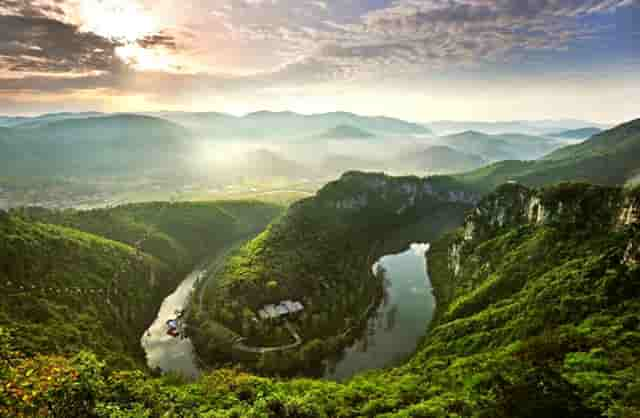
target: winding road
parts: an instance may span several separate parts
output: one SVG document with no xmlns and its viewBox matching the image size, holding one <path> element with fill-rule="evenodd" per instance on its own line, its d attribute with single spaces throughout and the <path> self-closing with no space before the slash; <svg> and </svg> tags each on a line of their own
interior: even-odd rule
<svg viewBox="0 0 640 418">
<path fill-rule="evenodd" d="M 233 346 L 233 349 L 246 352 L 262 354 L 271 352 L 275 352 L 289 350 L 297 347 L 302 344 L 302 339 L 299 335 L 295 329 L 289 322 L 285 322 L 284 326 L 285 326 L 295 340 L 296 341 L 290 344 L 273 347 L 262 347 L 248 346 L 242 343 L 243 339 L 238 340 Z"/>
</svg>

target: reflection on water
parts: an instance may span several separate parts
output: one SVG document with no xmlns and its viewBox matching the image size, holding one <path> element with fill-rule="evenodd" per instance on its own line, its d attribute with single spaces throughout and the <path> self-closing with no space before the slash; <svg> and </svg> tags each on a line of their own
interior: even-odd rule
<svg viewBox="0 0 640 418">
<path fill-rule="evenodd" d="M 196 270 L 187 277 L 173 293 L 164 300 L 159 311 L 156 319 L 141 338 L 141 344 L 145 351 L 149 367 L 153 369 L 159 368 L 164 372 L 175 372 L 188 377 L 197 377 L 199 373 L 196 363 L 191 341 L 187 338 L 182 339 L 167 335 L 168 328 L 166 324 L 167 320 L 176 318 L 176 311 L 183 310 L 188 302 L 191 293 L 199 277 L 204 271 Z"/>
<path fill-rule="evenodd" d="M 358 372 L 368 369 L 385 367 L 397 364 L 414 351 L 420 338 L 424 335 L 433 315 L 435 303 L 427 270 L 425 254 L 429 249 L 429 244 L 413 243 L 410 248 L 402 253 L 384 256 L 373 265 L 374 273 L 383 268 L 385 275 L 385 295 L 379 308 L 370 318 L 363 336 L 344 352 L 340 359 L 328 365 L 325 377 L 336 380 L 344 379 Z"/>
</svg>

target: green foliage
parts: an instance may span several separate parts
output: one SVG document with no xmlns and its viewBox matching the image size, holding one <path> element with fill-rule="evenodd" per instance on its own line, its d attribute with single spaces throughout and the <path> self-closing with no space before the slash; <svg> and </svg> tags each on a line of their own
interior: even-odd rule
<svg viewBox="0 0 640 418">
<path fill-rule="evenodd" d="M 429 268 L 438 304 L 438 317 L 417 353 L 404 366 L 368 372 L 343 383 L 298 378 L 287 380 L 255 376 L 239 370 L 219 369 L 205 374 L 196 382 L 186 383 L 172 377 L 150 378 L 139 371 L 127 372 L 106 369 L 91 356 L 82 355 L 73 359 L 17 353 L 12 336 L 0 331 L 0 349 L 4 359 L 0 369 L 0 390 L 0 408 L 15 415 L 41 413 L 68 405 L 71 415 L 120 417 L 472 417 L 634 417 L 640 415 L 640 278 L 638 266 L 624 259 L 627 243 L 640 240 L 638 224 L 623 225 L 609 220 L 631 196 L 615 190 L 573 184 L 538 192 L 548 203 L 560 198 L 570 214 L 540 226 L 515 217 L 500 227 L 492 227 L 463 246 L 458 273 L 454 274 L 451 256 L 452 245 L 460 243 L 462 232 L 458 230 L 434 242 L 429 257 Z M 269 284 L 274 275 L 257 276 L 246 258 L 260 260 L 259 268 L 272 268 L 261 257 L 288 236 L 277 234 L 283 223 L 275 223 L 267 232 L 243 247 L 229 266 L 248 270 L 242 284 Z M 315 230 L 311 217 L 308 224 L 287 220 L 285 231 L 292 232 L 292 225 L 306 225 L 319 241 L 319 254 L 327 254 L 319 237 L 328 224 L 352 232 L 358 223 L 350 223 L 341 217 L 329 216 Z M 303 349 L 311 356 L 316 356 L 328 339 L 312 339 Z M 15 384 L 27 381 L 36 388 L 35 397 L 25 399 Z M 243 317 L 251 307 L 250 300 L 244 305 L 228 306 L 231 318 L 236 310 Z M 296 239 L 270 255 L 286 255 L 300 239 Z M 47 374 L 47 364 L 63 366 L 64 373 Z M 289 286 L 286 275 L 277 277 L 278 288 Z M 45 391 L 43 381 L 57 388 L 52 393 Z M 498 212 L 479 218 L 491 222 Z M 233 288 L 234 281 L 228 276 L 227 287 Z M 271 363 L 283 360 L 275 355 Z M 304 254 L 309 260 L 318 255 Z M 479 207 L 490 207 L 485 200 Z M 501 193 L 518 191 L 506 188 Z"/>
<path fill-rule="evenodd" d="M 210 365 L 219 365 L 232 360 L 264 373 L 318 375 L 324 370 L 321 361 L 340 352 L 364 326 L 367 316 L 382 298 L 382 282 L 371 275 L 371 266 L 387 249 L 405 245 L 420 233 L 421 240 L 437 236 L 441 231 L 457 227 L 462 221 L 464 204 L 449 202 L 427 193 L 422 193 L 424 180 L 416 177 L 390 177 L 383 175 L 352 172 L 344 175 L 340 180 L 328 184 L 314 197 L 294 204 L 285 215 L 269 226 L 265 231 L 230 255 L 220 270 L 214 271 L 211 283 L 204 296 L 203 307 L 196 306 L 190 316 L 194 343 L 199 356 Z M 243 337 L 248 345 L 264 347 L 286 345 L 292 342 L 291 334 L 278 322 L 259 321 L 256 314 L 264 305 L 277 303 L 283 300 L 300 300 L 306 309 L 293 320 L 304 343 L 299 349 L 259 356 L 246 355 L 232 351 L 224 334 L 212 331 L 221 327 Z M 367 206 L 356 211 L 350 207 L 349 200 L 360 193 Z M 440 185 L 435 181 L 433 188 L 438 192 Z M 209 339 L 216 334 L 221 335 L 219 339 Z"/>
<path fill-rule="evenodd" d="M 568 181 L 584 181 L 592 183 L 613 186 L 622 186 L 640 171 L 640 161 L 637 157 L 640 153 L 640 120 L 634 120 L 595 135 L 583 143 L 559 149 L 541 160 L 531 161 L 502 161 L 474 171 L 457 176 L 456 179 L 479 191 L 490 192 L 499 185 L 511 180 L 517 181 L 528 186 L 538 187 Z"/>
<path fill-rule="evenodd" d="M 112 366 L 130 368 L 144 365 L 144 356 L 138 340 L 155 315 L 162 301 L 193 266 L 228 243 L 246 236 L 267 224 L 281 209 L 267 204 L 237 201 L 169 204 L 152 203 L 89 211 L 69 211 L 57 212 L 41 209 L 18 210 L 0 218 L 0 282 L 6 290 L 0 293 L 0 324 L 13 328 L 16 342 L 22 351 L 31 355 L 39 353 L 72 354 L 86 348 L 98 354 Z M 131 246 L 145 237 L 139 257 Z"/>
</svg>

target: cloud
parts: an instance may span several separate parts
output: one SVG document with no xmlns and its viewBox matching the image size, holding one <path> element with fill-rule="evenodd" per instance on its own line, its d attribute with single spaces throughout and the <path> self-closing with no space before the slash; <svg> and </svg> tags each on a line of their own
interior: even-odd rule
<svg viewBox="0 0 640 418">
<path fill-rule="evenodd" d="M 103 36 L 113 28 L 99 13 L 94 13 L 95 25 L 85 25 L 74 12 L 75 0 L 0 0 L 0 92 L 32 91 L 55 92 L 106 89 L 113 92 L 140 94 L 171 100 L 199 95 L 236 93 L 278 88 L 304 88 L 309 85 L 345 80 L 366 80 L 378 77 L 419 75 L 424 78 L 432 73 L 523 61 L 540 53 L 563 55 L 566 49 L 579 42 L 590 43 L 611 28 L 611 22 L 592 21 L 594 16 L 609 16 L 618 10 L 638 4 L 638 0 L 221 0 L 214 3 L 202 0 L 139 0 L 135 1 L 135 16 L 154 12 L 152 30 L 132 41 Z M 163 63 L 157 57 L 168 58 L 164 73 L 155 66 L 136 66 L 134 61 L 123 62 L 122 42 L 132 42 L 134 49 L 143 49 L 152 64 Z M 119 20 L 116 12 L 108 22 Z"/>
<path fill-rule="evenodd" d="M 142 38 L 136 41 L 139 46 L 146 49 L 160 47 L 173 50 L 177 50 L 176 38 L 172 35 L 165 33 L 161 32 L 161 33 L 149 35 Z"/>
<path fill-rule="evenodd" d="M 60 18 L 64 17 L 66 13 L 62 6 L 64 2 L 63 0 L 3 0 L 0 4 L 0 14 L 24 16 L 29 17 L 41 17 Z"/>
<path fill-rule="evenodd" d="M 0 67 L 5 68 L 8 72 L 21 73 L 63 73 L 105 71 L 113 71 L 122 65 L 115 53 L 115 49 L 120 45 L 116 42 L 88 32 L 80 32 L 76 26 L 36 14 L 22 16 L 12 15 L 0 15 L 0 25 L 3 29 L 0 35 Z"/>
</svg>

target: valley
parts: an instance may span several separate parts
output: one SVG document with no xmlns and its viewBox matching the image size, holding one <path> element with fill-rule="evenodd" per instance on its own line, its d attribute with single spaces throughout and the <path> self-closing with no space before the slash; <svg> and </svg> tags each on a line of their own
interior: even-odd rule
<svg viewBox="0 0 640 418">
<path fill-rule="evenodd" d="M 632 121 L 531 161 L 500 161 L 467 173 L 421 177 L 350 171 L 316 188 L 283 184 L 276 189 L 237 194 L 265 200 L 210 200 L 197 189 L 167 202 L 125 203 L 87 210 L 21 207 L 1 212 L 0 282 L 6 283 L 0 314 L 3 393 L 0 397 L 0 412 L 11 415 L 61 410 L 80 416 L 161 416 L 169 411 L 177 416 L 403 417 L 410 416 L 528 416 L 529 411 L 573 417 L 631 416 L 640 410 L 636 402 L 639 316 L 638 189 L 628 185 L 640 170 L 634 155 L 638 141 L 637 121 Z M 178 336 L 168 335 L 167 323 L 179 316 Z M 20 400 L 24 385 L 32 387 L 28 401 Z M 272 193 L 292 193 L 291 197 L 264 198 Z M 586 170 L 603 160 L 600 171 Z M 71 377 L 63 380 L 52 367 Z"/>
<path fill-rule="evenodd" d="M 640 418 L 640 43 L 640 0 L 198 0 L 0 0 L 0 418 Z"/>
</svg>

